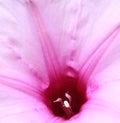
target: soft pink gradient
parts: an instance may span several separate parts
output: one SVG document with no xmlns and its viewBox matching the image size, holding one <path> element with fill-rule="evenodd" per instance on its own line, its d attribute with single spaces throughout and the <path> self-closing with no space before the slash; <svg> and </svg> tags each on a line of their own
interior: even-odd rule
<svg viewBox="0 0 120 123">
<path fill-rule="evenodd" d="M 120 91 L 120 50 L 120 29 L 119 25 L 120 19 L 120 4 L 119 0 L 96 0 L 92 1 L 86 0 L 83 1 L 79 0 L 36 0 L 33 2 L 21 0 L 5 0 L 0 3 L 0 68 L 0 123 L 39 123 L 57 123 L 62 122 L 69 123 L 73 123 L 77 122 L 82 123 L 120 123 L 119 113 L 120 115 L 120 97 L 119 99 Z M 86 78 L 88 103 L 84 104 L 80 113 L 73 117 L 69 120 L 65 121 L 52 115 L 52 114 L 41 100 L 42 96 L 42 90 L 48 87 L 49 81 L 49 76 L 53 74 L 52 71 L 57 71 L 56 76 L 59 75 L 59 71 L 66 69 L 65 74 L 71 76 L 75 76 L 74 72 L 68 69 L 70 67 L 74 68 L 74 71 L 78 72 L 82 75 L 82 79 Z"/>
</svg>

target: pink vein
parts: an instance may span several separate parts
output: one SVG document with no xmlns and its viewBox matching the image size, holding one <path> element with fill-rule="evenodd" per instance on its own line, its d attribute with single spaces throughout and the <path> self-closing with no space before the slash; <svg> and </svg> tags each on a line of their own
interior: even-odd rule
<svg viewBox="0 0 120 123">
<path fill-rule="evenodd" d="M 60 70 L 61 68 L 57 58 L 57 55 L 55 53 L 54 46 L 53 48 L 52 42 L 47 32 L 43 21 L 42 22 L 42 18 L 38 9 L 34 3 L 32 2 L 30 2 L 29 7 L 29 9 L 33 17 L 34 23 L 35 21 L 35 26 L 37 30 L 37 32 L 39 36 L 39 38 L 43 52 L 44 57 L 45 61 L 48 71 L 49 79 L 52 76 L 56 77 L 56 81 L 59 78 L 60 74 Z"/>
<path fill-rule="evenodd" d="M 86 76 L 88 80 L 90 76 L 91 75 L 98 64 L 103 57 L 107 51 L 111 46 L 115 40 L 116 37 L 119 33 L 120 29 L 119 28 L 119 24 L 113 31 L 109 33 L 110 34 L 106 36 L 102 42 L 100 42 L 100 44 L 96 47 L 85 61 L 81 69 L 80 70 L 81 72 L 83 68 L 84 69 L 83 72 L 82 78 L 79 79 L 81 79 L 85 77 L 86 79 Z"/>
<path fill-rule="evenodd" d="M 41 90 L 38 88 L 32 85 L 28 84 L 30 82 L 27 83 L 19 79 L 14 78 L 2 75 L 0 75 L 0 79 L 1 83 L 0 84 L 2 84 L 15 89 L 22 92 L 34 97 L 38 98 L 39 96 L 40 98 L 40 94 Z"/>
</svg>

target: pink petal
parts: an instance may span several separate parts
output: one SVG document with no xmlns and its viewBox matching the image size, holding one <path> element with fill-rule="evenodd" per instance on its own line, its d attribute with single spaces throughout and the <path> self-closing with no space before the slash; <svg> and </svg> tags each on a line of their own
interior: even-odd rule
<svg viewBox="0 0 120 123">
<path fill-rule="evenodd" d="M 52 114 L 48 111 L 47 107 L 43 104 L 42 99 L 43 98 L 38 96 L 43 93 L 40 92 L 45 89 L 49 84 L 50 80 L 54 80 L 50 85 L 55 88 L 59 88 L 59 84 L 64 87 L 65 84 L 60 80 L 72 82 L 72 81 L 65 78 L 60 79 L 63 74 L 74 78 L 79 71 L 79 78 L 78 89 L 82 94 L 86 87 L 87 83 L 87 95 L 92 103 L 88 101 L 88 107 L 83 106 L 83 110 L 82 115 L 78 114 L 78 118 L 73 117 L 72 122 L 75 120 L 81 122 L 88 122 L 88 116 L 93 118 L 95 122 L 98 122 L 99 117 L 103 117 L 98 111 L 97 114 L 98 118 L 94 118 L 95 114 L 94 112 L 94 108 L 87 111 L 84 110 L 92 107 L 91 104 L 96 104 L 98 103 L 100 99 L 111 102 L 119 107 L 119 99 L 112 100 L 114 96 L 119 93 L 119 88 L 108 86 L 110 82 L 113 84 L 114 81 L 119 81 L 119 74 L 116 75 L 116 72 L 119 73 L 119 64 L 118 60 L 119 54 L 115 56 L 112 52 L 119 53 L 119 47 L 117 47 L 119 44 L 119 15 L 115 13 L 119 11 L 119 1 L 99 1 L 99 4 L 92 2 L 89 3 L 88 1 L 82 2 L 77 0 L 71 1 L 40 1 L 35 1 L 35 5 L 33 2 L 26 2 L 22 1 L 12 1 L 2 2 L 1 9 L 1 26 L 6 28 L 1 28 L 0 37 L 1 40 L 0 45 L 1 49 L 0 56 L 1 54 L 0 63 L 1 61 L 0 77 L 3 91 L 8 98 L 12 94 L 13 99 L 12 104 L 16 99 L 19 95 L 20 104 L 16 103 L 17 105 L 12 112 L 16 113 L 22 111 L 26 111 L 31 110 L 31 113 L 26 113 L 26 117 L 32 119 L 37 119 L 36 123 L 37 122 L 46 122 L 46 120 L 53 118 Z M 3 87 L 6 85 L 13 88 L 18 89 L 18 92 L 15 92 L 9 88 L 6 92 Z M 6 114 L 6 109 L 3 108 L 5 111 L 2 111 L 1 116 L 4 116 L 10 113 Z M 104 118 L 109 122 L 113 120 L 111 120 L 107 117 Z M 108 19 L 112 14 L 112 17 L 108 23 Z M 89 115 L 89 111 L 93 111 L 93 114 Z M 41 109 L 45 109 L 45 111 L 41 113 Z M 112 56 L 115 60 L 110 60 Z M 114 93 L 111 93 L 111 90 L 114 90 Z M 96 98 L 98 102 L 94 102 Z M 90 122 L 94 123 L 93 120 Z"/>
</svg>

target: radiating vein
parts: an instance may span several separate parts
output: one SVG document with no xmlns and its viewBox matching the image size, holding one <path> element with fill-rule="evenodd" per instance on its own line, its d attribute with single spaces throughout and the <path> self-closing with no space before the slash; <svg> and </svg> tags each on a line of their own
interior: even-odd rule
<svg viewBox="0 0 120 123">
<path fill-rule="evenodd" d="M 60 75 L 60 68 L 61 70 L 60 63 L 58 61 L 57 56 L 55 52 L 55 50 L 52 44 L 52 42 L 46 30 L 46 28 L 41 16 L 41 15 L 38 9 L 35 4 L 31 1 L 30 1 L 29 5 L 29 9 L 33 18 L 34 24 L 35 22 L 35 27 L 37 30 L 37 31 L 41 45 L 43 53 L 43 54 L 45 61 L 47 67 L 48 73 L 49 78 L 54 76 L 54 79 L 57 80 L 58 80 L 58 79 Z"/>
<path fill-rule="evenodd" d="M 106 38 L 105 36 L 105 39 L 100 42 L 100 43 L 93 51 L 86 60 L 83 65 L 81 69 L 81 72 L 83 68 L 83 78 L 85 77 L 86 79 L 86 76 L 89 80 L 89 78 L 98 64 L 101 60 L 105 54 L 109 49 L 112 45 L 118 35 L 120 31 L 120 29 L 118 25 L 109 35 L 108 34 Z"/>
</svg>

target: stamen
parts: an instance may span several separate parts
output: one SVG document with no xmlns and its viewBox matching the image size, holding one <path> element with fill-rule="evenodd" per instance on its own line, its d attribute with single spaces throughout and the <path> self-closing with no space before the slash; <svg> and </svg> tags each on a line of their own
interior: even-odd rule
<svg viewBox="0 0 120 123">
<path fill-rule="evenodd" d="M 65 96 L 68 100 L 69 101 L 65 100 L 63 102 L 62 98 L 58 98 L 54 101 L 53 102 L 55 103 L 60 102 L 62 108 L 65 113 L 65 118 L 71 118 L 69 117 L 73 116 L 74 112 L 73 114 L 72 108 L 70 104 L 72 100 L 70 99 L 72 99 L 70 95 L 67 93 L 65 93 Z"/>
<path fill-rule="evenodd" d="M 67 108 L 71 106 L 69 104 L 68 101 L 65 100 L 64 102 L 64 106 Z"/>
<path fill-rule="evenodd" d="M 74 114 L 70 105 L 68 101 L 65 100 L 62 106 L 63 109 L 66 115 L 65 118 L 69 118 L 73 116 L 73 114 Z"/>
<path fill-rule="evenodd" d="M 62 99 L 61 98 L 57 98 L 54 102 L 53 100 L 54 103 L 59 102 L 63 103 L 62 102 Z"/>
<path fill-rule="evenodd" d="M 67 91 L 65 94 L 65 96 L 69 101 L 71 104 L 72 99 L 70 95 L 69 95 Z"/>
</svg>

